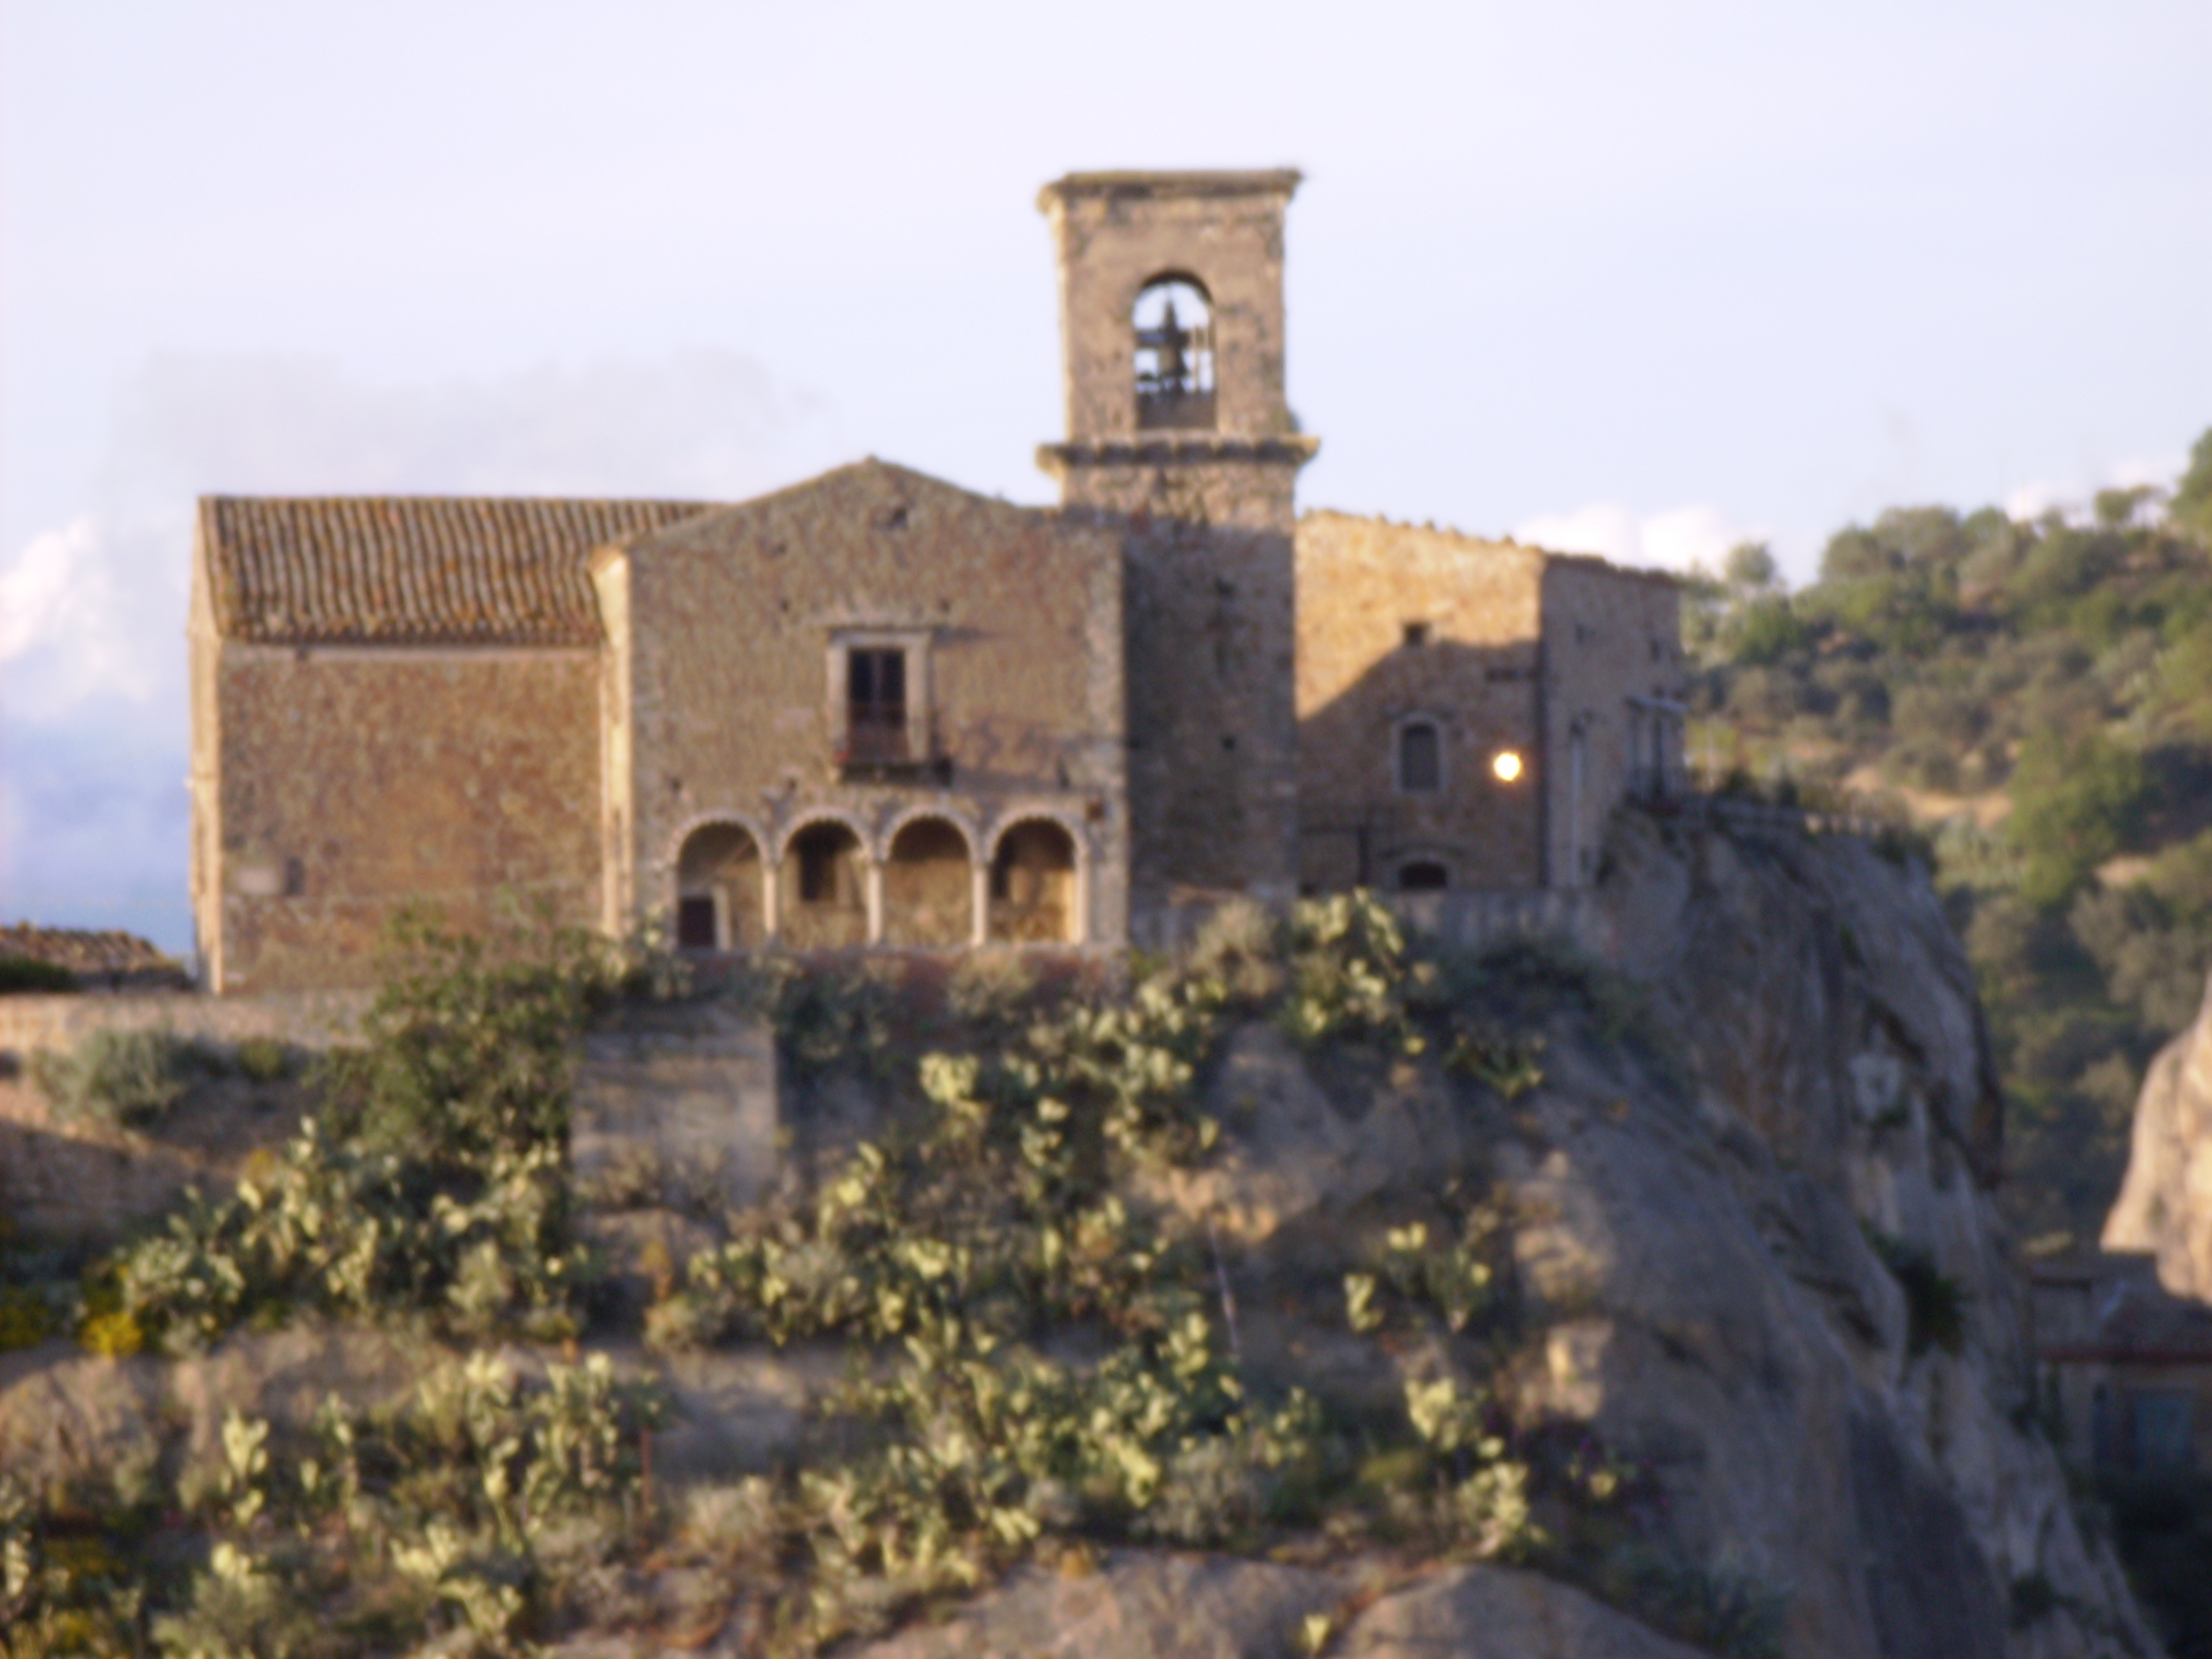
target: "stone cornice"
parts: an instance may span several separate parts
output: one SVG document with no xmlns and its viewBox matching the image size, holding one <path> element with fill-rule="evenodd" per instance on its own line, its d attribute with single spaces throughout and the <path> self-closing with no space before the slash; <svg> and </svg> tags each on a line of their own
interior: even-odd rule
<svg viewBox="0 0 2212 1659">
<path fill-rule="evenodd" d="M 1056 478 L 1080 468 L 1210 465 L 1285 465 L 1301 467 L 1316 456 L 1321 440 L 1305 434 L 1255 439 L 1186 433 L 1040 445 L 1036 457 L 1040 469 Z"/>
<path fill-rule="evenodd" d="M 1276 194 L 1288 198 L 1300 184 L 1303 175 L 1295 168 L 1164 172 L 1108 172 L 1069 173 L 1042 188 L 1038 204 L 1043 210 L 1076 198 L 1211 198 Z"/>
</svg>

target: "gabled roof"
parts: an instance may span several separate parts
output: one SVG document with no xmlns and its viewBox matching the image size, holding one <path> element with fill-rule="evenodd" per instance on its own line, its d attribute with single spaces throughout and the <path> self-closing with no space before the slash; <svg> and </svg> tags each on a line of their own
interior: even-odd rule
<svg viewBox="0 0 2212 1659">
<path fill-rule="evenodd" d="M 709 504 L 666 501 L 465 497 L 210 497 L 199 502 L 198 533 L 216 632 L 222 637 L 254 642 L 545 646 L 597 644 L 602 633 L 585 564 L 596 547 L 697 515 Z"/>
<path fill-rule="evenodd" d="M 708 510 L 688 521 L 641 530 L 616 545 L 632 556 L 689 550 L 723 550 L 738 543 L 757 542 L 770 548 L 798 547 L 812 561 L 850 563 L 857 570 L 873 555 L 904 560 L 909 546 L 963 542 L 978 534 L 1089 535 L 1089 529 L 1054 508 L 1018 506 L 871 456 L 750 500 Z"/>
</svg>

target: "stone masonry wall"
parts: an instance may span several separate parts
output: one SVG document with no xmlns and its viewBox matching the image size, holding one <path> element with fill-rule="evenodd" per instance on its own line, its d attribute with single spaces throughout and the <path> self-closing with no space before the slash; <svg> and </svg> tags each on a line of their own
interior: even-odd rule
<svg viewBox="0 0 2212 1659">
<path fill-rule="evenodd" d="M 1230 467 L 1171 469 L 1158 484 L 1164 505 L 1194 495 L 1174 517 L 1137 509 L 1125 517 L 1133 902 L 1139 912 L 1156 916 L 1165 907 L 1239 893 L 1279 902 L 1296 891 L 1297 791 L 1294 681 L 1295 570 L 1288 532 L 1202 518 L 1220 497 L 1276 485 L 1269 511 L 1289 514 L 1289 470 Z M 1085 481 L 1134 489 L 1143 480 L 1134 473 Z"/>
<path fill-rule="evenodd" d="M 1395 886 L 1399 866 L 1415 857 L 1443 862 L 1455 889 L 1523 890 L 1542 883 L 1540 800 L 1543 775 L 1537 679 L 1544 555 L 1538 550 L 1334 513 L 1311 513 L 1299 521 L 1297 537 L 1297 672 L 1302 883 L 1310 891 Z M 1418 716 L 1435 722 L 1443 741 L 1442 787 L 1434 793 L 1407 793 L 1398 787 L 1397 739 L 1401 723 Z M 1508 749 L 1522 757 L 1523 775 L 1510 784 L 1495 776 L 1493 757 Z M 1425 631 L 1409 644 L 1408 628 Z"/>
<path fill-rule="evenodd" d="M 1556 556 L 1547 558 L 1543 578 L 1546 748 L 1550 758 L 1547 780 L 1548 881 L 1554 886 L 1580 886 L 1593 880 L 1606 823 L 1631 786 L 1633 697 L 1680 701 L 1683 688 L 1678 592 L 1671 579 L 1656 574 L 1624 570 L 1597 559 Z M 1581 785 L 1575 787 L 1572 760 L 1579 726 L 1583 753 Z M 1668 765 L 1678 776 L 1680 727 L 1674 726 Z"/>
<path fill-rule="evenodd" d="M 609 696 L 620 730 L 609 746 L 630 758 L 617 800 L 628 799 L 627 858 L 638 920 L 673 907 L 677 858 L 686 836 L 710 823 L 742 825 L 775 863 L 799 829 L 829 819 L 851 827 L 867 860 L 887 858 L 902 823 L 926 816 L 956 829 L 980 865 L 1006 828 L 1039 817 L 1062 826 L 1079 846 L 1091 941 L 1115 945 L 1125 937 L 1128 832 L 1122 692 L 1122 578 L 1119 538 L 1109 531 L 980 496 L 882 463 L 866 462 L 752 503 L 714 513 L 604 556 L 594 571 L 628 678 Z M 848 637 L 896 640 L 908 653 L 906 697 L 926 735 L 912 765 L 872 771 L 840 763 L 844 688 L 836 682 L 836 642 Z M 908 884 L 892 881 L 884 890 L 895 901 Z"/>
<path fill-rule="evenodd" d="M 595 654 L 588 650 L 258 646 L 226 642 L 215 669 L 218 846 L 198 849 L 198 881 L 221 907 L 221 929 L 207 963 L 210 988 L 229 994 L 367 984 L 387 921 L 410 902 L 437 905 L 453 926 L 483 925 L 506 896 L 550 902 L 561 921 L 589 925 L 599 913 L 598 714 Z"/>
<path fill-rule="evenodd" d="M 39 1053 L 72 1051 L 94 1032 L 154 1030 L 222 1049 L 250 1039 L 272 1039 L 309 1055 L 355 1039 L 371 994 L 357 990 L 217 997 L 187 993 L 0 997 L 0 1214 L 22 1231 L 47 1237 L 111 1238 L 175 1205 L 190 1185 L 212 1191 L 229 1185 L 254 1152 L 289 1139 L 313 1098 L 301 1082 L 259 1086 L 236 1078 L 200 1079 L 161 1121 L 139 1133 L 58 1121 L 31 1076 Z M 585 1036 L 576 1078 L 571 1146 L 578 1173 L 587 1181 L 665 1189 L 665 1198 L 749 1203 L 775 1176 L 781 1111 L 774 1034 L 763 1021 L 708 1000 L 629 1009 Z"/>
</svg>

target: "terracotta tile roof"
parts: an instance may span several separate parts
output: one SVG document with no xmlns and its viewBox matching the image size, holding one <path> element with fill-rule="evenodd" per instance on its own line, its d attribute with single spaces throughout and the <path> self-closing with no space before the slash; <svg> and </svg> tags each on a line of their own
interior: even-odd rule
<svg viewBox="0 0 2212 1659">
<path fill-rule="evenodd" d="M 210 497 L 200 500 L 198 529 L 217 632 L 223 637 L 269 643 L 339 643 L 569 645 L 598 643 L 602 633 L 585 564 L 593 549 L 637 532 L 663 527 L 707 510 L 709 504 L 665 501 L 464 497 Z"/>
</svg>

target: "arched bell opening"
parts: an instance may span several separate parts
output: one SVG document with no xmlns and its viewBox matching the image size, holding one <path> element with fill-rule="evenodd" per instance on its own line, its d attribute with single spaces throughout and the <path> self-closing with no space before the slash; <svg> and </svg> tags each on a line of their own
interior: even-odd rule
<svg viewBox="0 0 2212 1659">
<path fill-rule="evenodd" d="M 1188 274 L 1168 273 L 1152 279 L 1139 294 L 1132 314 L 1137 424 L 1139 428 L 1212 429 L 1217 423 L 1212 301 L 1205 288 Z"/>
<path fill-rule="evenodd" d="M 868 943 L 867 863 L 862 843 L 853 828 L 835 819 L 813 822 L 798 830 L 787 841 L 779 875 L 779 939 L 783 945 L 798 951 L 857 948 Z"/>
<path fill-rule="evenodd" d="M 924 817 L 908 821 L 893 836 L 884 872 L 883 943 L 897 947 L 951 947 L 967 945 L 973 937 L 975 891 L 973 854 L 968 838 L 956 823 L 942 817 Z"/>
<path fill-rule="evenodd" d="M 1079 943 L 1081 920 L 1079 902 L 1077 848 L 1073 836 L 1064 826 L 1049 819 L 1032 819 L 1014 824 L 1000 835 L 989 872 L 988 937 L 993 942 L 1018 943 Z"/>
<path fill-rule="evenodd" d="M 740 824 L 709 823 L 693 831 L 682 844 L 677 867 L 676 944 L 680 950 L 709 951 L 758 948 L 765 938 L 762 850 L 751 833 Z"/>
</svg>

